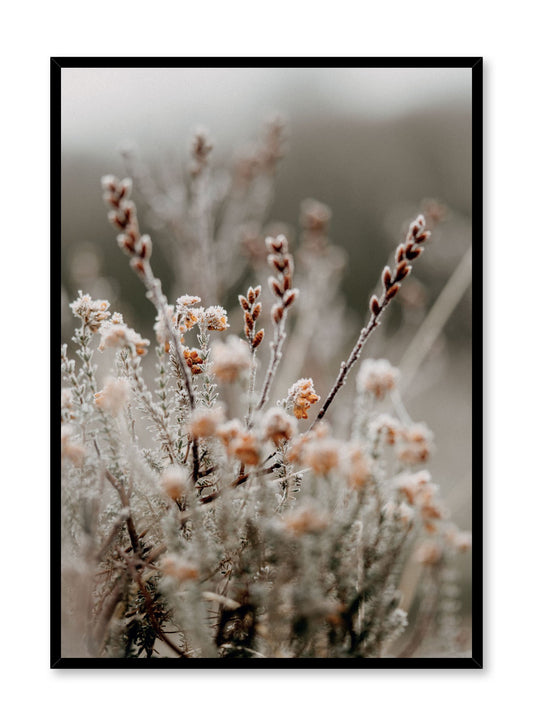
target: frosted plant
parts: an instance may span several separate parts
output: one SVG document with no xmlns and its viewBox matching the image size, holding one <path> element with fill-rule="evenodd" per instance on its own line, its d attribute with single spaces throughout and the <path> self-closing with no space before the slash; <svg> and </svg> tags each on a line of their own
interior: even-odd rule
<svg viewBox="0 0 533 726">
<path fill-rule="evenodd" d="M 189 181 L 189 207 L 184 198 L 173 213 L 170 192 L 162 198 L 136 168 L 153 218 L 159 211 L 161 226 L 183 226 L 185 243 L 177 252 L 180 285 L 188 278 L 194 282 L 170 305 L 151 266 L 152 239 L 140 230 L 130 179 L 103 177 L 104 197 L 119 243 L 154 307 L 154 342 L 141 337 L 108 303 L 81 292 L 70 308 L 80 324 L 72 337 L 79 363 L 62 347 L 61 443 L 63 484 L 63 650 L 65 655 L 129 658 L 375 658 L 389 655 L 412 656 L 427 637 L 436 637 L 435 621 L 443 602 L 454 603 L 453 556 L 469 548 L 471 536 L 453 527 L 427 465 L 433 447 L 432 434 L 424 422 L 412 423 L 399 401 L 400 371 L 385 360 L 365 360 L 357 375 L 355 416 L 349 434 L 339 438 L 327 416 L 370 337 L 430 238 L 423 215 L 411 224 L 405 241 L 397 247 L 394 265 L 383 269 L 380 295 L 370 297 L 368 319 L 329 391 L 321 391 L 303 367 L 313 335 L 313 320 L 321 330 L 325 311 L 312 300 L 313 285 L 322 285 L 322 306 L 336 306 L 333 281 L 343 262 L 325 235 L 330 210 L 311 200 L 302 207 L 301 277 L 306 307 L 299 312 L 294 259 L 285 235 L 263 235 L 261 229 L 280 148 L 278 126 L 273 126 L 261 152 L 242 165 L 230 185 L 225 217 L 217 229 L 212 224 L 219 188 L 211 186 L 210 145 L 203 134 L 195 138 Z M 263 257 L 272 274 L 265 282 L 273 298 L 270 311 L 271 335 L 262 321 L 262 288 L 256 281 L 237 300 L 244 328 L 228 333 L 230 315 L 219 303 L 220 285 L 232 286 L 243 266 L 227 255 L 243 222 L 257 224 L 256 237 L 263 237 Z M 408 636 L 397 642 L 409 621 L 401 589 L 402 577 L 413 564 L 422 568 L 419 603 Z M 292 368 L 283 362 L 286 342 L 291 351 L 291 332 L 298 342 L 294 377 L 276 382 L 286 396 L 277 402 L 271 399 L 275 380 Z M 450 606 L 445 619 L 447 638 L 455 623 Z M 259 251 L 253 247 L 253 263 L 259 267 Z M 323 277 L 315 275 L 316 264 L 322 265 Z"/>
</svg>

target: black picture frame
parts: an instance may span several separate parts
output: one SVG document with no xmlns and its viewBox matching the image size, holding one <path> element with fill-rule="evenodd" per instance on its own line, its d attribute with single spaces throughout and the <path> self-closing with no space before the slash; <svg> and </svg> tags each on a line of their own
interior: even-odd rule
<svg viewBox="0 0 533 726">
<path fill-rule="evenodd" d="M 280 67 L 379 68 L 470 68 L 472 75 L 472 184 L 473 258 L 472 316 L 473 324 L 472 350 L 473 356 L 472 400 L 474 421 L 472 443 L 473 453 L 472 476 L 473 489 L 472 548 L 472 659 L 466 658 L 296 659 L 145 659 L 73 658 L 61 656 L 60 574 L 61 552 L 60 529 L 60 502 L 59 399 L 61 380 L 57 373 L 51 373 L 51 578 L 50 667 L 54 669 L 98 669 L 102 668 L 141 669 L 204 669 L 223 668 L 268 669 L 272 668 L 289 669 L 325 668 L 330 669 L 478 669 L 483 667 L 483 363 L 482 355 L 483 347 L 483 59 L 479 57 L 351 57 L 244 57 L 124 58 L 102 57 L 52 57 L 50 61 L 51 139 L 51 308 L 59 318 L 60 302 L 60 274 L 61 264 L 59 244 L 61 225 L 61 73 L 63 68 L 190 68 L 205 68 L 217 66 L 228 68 Z M 56 354 L 61 342 L 58 319 L 52 326 L 51 351 L 51 372 L 56 370 Z"/>
</svg>

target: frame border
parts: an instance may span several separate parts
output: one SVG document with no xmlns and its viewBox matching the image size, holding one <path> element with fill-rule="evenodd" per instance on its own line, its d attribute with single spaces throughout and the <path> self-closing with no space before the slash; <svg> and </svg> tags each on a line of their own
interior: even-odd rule
<svg viewBox="0 0 533 726">
<path fill-rule="evenodd" d="M 449 658 L 313 659 L 216 659 L 212 658 L 186 659 L 161 658 L 149 659 L 79 658 L 61 657 L 61 594 L 60 481 L 61 463 L 58 443 L 60 439 L 59 408 L 62 375 L 55 373 L 56 353 L 61 344 L 60 325 L 51 325 L 51 376 L 50 567 L 50 669 L 273 669 L 445 669 L 483 669 L 483 391 L 484 387 L 483 362 L 483 57 L 188 57 L 177 58 L 147 57 L 50 57 L 50 225 L 51 255 L 50 310 L 60 310 L 60 268 L 61 192 L 61 69 L 66 68 L 160 68 L 223 67 L 386 68 L 472 68 L 472 224 L 473 267 L 479 272 L 472 282 L 472 532 L 472 658 Z"/>
</svg>

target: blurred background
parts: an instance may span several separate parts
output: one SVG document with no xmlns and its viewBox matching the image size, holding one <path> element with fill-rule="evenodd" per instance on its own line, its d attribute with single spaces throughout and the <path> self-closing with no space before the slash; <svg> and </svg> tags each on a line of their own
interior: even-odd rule
<svg viewBox="0 0 533 726">
<path fill-rule="evenodd" d="M 327 391 L 365 320 L 368 301 L 383 268 L 413 218 L 422 210 L 432 219 L 435 237 L 417 265 L 411 283 L 366 352 L 366 357 L 388 357 L 394 365 L 416 371 L 402 395 L 413 421 L 426 421 L 435 434 L 436 448 L 429 466 L 458 527 L 471 529 L 471 310 L 468 252 L 471 244 L 472 163 L 471 150 L 471 69 L 246 68 L 62 69 L 62 334 L 67 342 L 73 328 L 68 304 L 79 288 L 95 297 L 105 297 L 143 336 L 152 337 L 153 311 L 117 244 L 102 202 L 100 180 L 104 174 L 126 175 L 123 150 L 134 151 L 160 181 L 186 170 L 193 136 L 199 127 L 206 129 L 213 146 L 213 168 L 228 166 L 258 138 L 271 115 L 280 114 L 286 121 L 283 159 L 278 164 L 274 191 L 267 219 L 272 228 L 286 231 L 294 251 L 300 238 L 301 201 L 312 198 L 326 205 L 332 213 L 327 234 L 342 263 L 341 287 L 346 305 L 334 309 L 346 336 L 328 372 L 318 371 L 322 339 L 309 352 L 307 375 L 324 375 L 323 391 Z M 153 265 L 171 301 L 174 294 L 195 293 L 194 289 L 178 289 L 172 267 L 158 249 L 158 230 L 135 194 L 142 230 L 151 233 L 155 248 Z M 465 620 L 470 610 L 470 561 L 463 556 L 460 572 Z M 203 302 L 235 306 L 236 294 L 257 280 L 246 273 L 225 298 Z M 440 316 L 424 339 L 415 336 L 438 299 Z"/>
</svg>

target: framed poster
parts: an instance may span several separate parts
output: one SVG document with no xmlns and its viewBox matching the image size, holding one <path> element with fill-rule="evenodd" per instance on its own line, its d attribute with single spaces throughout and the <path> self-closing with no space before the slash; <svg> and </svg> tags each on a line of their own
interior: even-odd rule
<svg viewBox="0 0 533 726">
<path fill-rule="evenodd" d="M 471 277 L 482 261 L 482 60 L 478 58 L 52 58 L 52 240 L 61 239 L 60 280 L 52 280 L 53 308 L 57 313 L 52 362 L 61 344 L 61 376 L 53 373 L 52 578 L 51 666 L 55 668 L 382 668 L 478 668 L 482 667 L 481 430 L 473 439 L 472 416 L 481 414 L 481 275 Z"/>
</svg>

